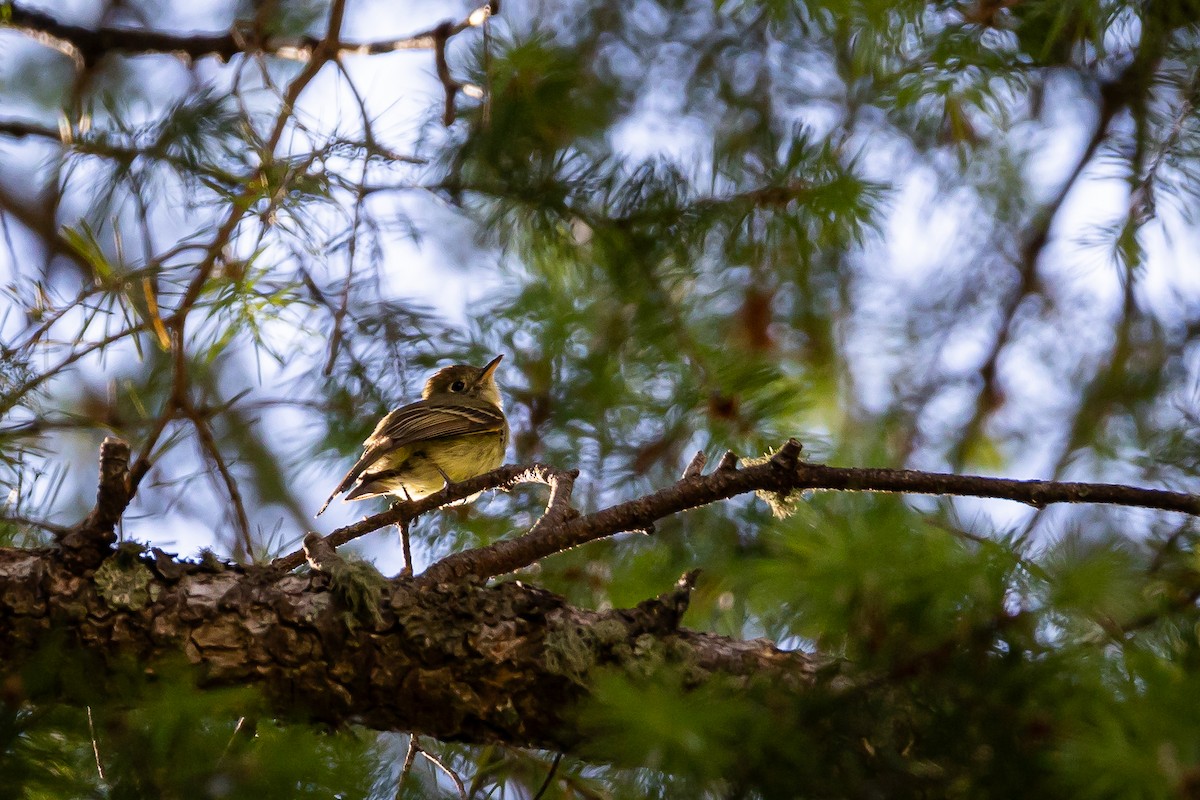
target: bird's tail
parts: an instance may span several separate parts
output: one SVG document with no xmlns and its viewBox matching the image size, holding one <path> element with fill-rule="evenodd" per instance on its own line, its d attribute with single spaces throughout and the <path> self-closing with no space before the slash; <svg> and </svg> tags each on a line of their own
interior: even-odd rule
<svg viewBox="0 0 1200 800">
<path fill-rule="evenodd" d="M 358 462 L 345 475 L 315 515 L 319 517 L 327 508 L 335 497 L 348 489 L 352 483 L 356 480 L 361 469 Z"/>
<path fill-rule="evenodd" d="M 324 502 L 320 509 L 316 512 L 315 516 L 318 517 L 325 511 L 331 502 L 334 497 L 338 494 L 338 491 L 334 491 Z"/>
</svg>

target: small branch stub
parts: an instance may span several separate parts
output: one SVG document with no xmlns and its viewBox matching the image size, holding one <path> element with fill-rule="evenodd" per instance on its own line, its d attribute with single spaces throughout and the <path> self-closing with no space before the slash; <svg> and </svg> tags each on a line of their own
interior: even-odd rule
<svg viewBox="0 0 1200 800">
<path fill-rule="evenodd" d="M 129 501 L 129 471 L 130 447 L 125 441 L 107 436 L 100 446 L 99 479 L 96 505 L 84 525 L 97 530 L 113 531 Z"/>
<path fill-rule="evenodd" d="M 738 465 L 739 457 L 731 451 L 726 451 L 720 459 L 715 470 L 722 472 L 736 470 Z"/>
<path fill-rule="evenodd" d="M 707 457 L 701 449 L 693 457 L 687 466 L 682 476 L 683 481 L 694 478 L 702 474 L 703 469 L 707 462 Z"/>
<path fill-rule="evenodd" d="M 803 448 L 801 443 L 795 438 L 789 438 L 787 442 L 775 453 L 771 457 L 771 463 L 788 472 L 794 471 L 799 463 L 799 458 Z"/>
<path fill-rule="evenodd" d="M 98 567 L 110 553 L 116 540 L 115 528 L 133 496 L 129 471 L 130 447 L 125 441 L 107 436 L 100 447 L 99 474 L 96 506 L 79 525 L 58 537 L 61 555 L 75 569 L 82 570 Z"/>
<path fill-rule="evenodd" d="M 303 542 L 303 548 L 308 562 L 312 569 L 321 572 L 329 572 L 337 566 L 344 563 L 342 558 L 337 554 L 335 550 L 325 539 L 315 532 L 308 532 L 305 536 Z"/>
<path fill-rule="evenodd" d="M 653 599 L 644 601 L 638 605 L 637 610 L 647 614 L 654 622 L 654 628 L 661 632 L 673 632 L 677 630 L 690 602 L 690 597 L 700 570 L 694 569 L 681 576 L 671 590 Z"/>
</svg>

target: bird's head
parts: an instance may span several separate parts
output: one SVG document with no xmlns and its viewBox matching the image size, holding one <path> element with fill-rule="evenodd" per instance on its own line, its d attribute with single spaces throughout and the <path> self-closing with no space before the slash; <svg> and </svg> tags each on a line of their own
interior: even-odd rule
<svg viewBox="0 0 1200 800">
<path fill-rule="evenodd" d="M 494 373 L 503 356 L 499 355 L 483 367 L 477 367 L 469 365 L 453 365 L 439 370 L 427 380 L 422 393 L 422 398 L 458 396 L 478 399 L 501 407 L 501 397 L 495 381 Z"/>
</svg>

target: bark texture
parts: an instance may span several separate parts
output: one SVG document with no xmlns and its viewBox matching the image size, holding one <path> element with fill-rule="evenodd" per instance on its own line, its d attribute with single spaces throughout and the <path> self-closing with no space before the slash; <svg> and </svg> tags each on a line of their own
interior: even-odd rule
<svg viewBox="0 0 1200 800">
<path fill-rule="evenodd" d="M 687 575 L 674 590 L 631 609 L 598 612 L 573 608 L 557 595 L 513 581 L 487 586 L 464 583 L 432 585 L 404 578 L 387 581 L 368 568 L 336 559 L 305 575 L 265 567 L 245 569 L 216 562 L 184 563 L 157 549 L 149 552 L 127 545 L 112 551 L 99 565 L 84 568 L 63 549 L 0 549 L 0 662 L 11 676 L 44 644 L 65 640 L 106 664 L 135 662 L 146 665 L 181 655 L 197 668 L 204 685 L 257 685 L 278 714 L 334 723 L 359 722 L 375 729 L 413 731 L 451 740 L 571 749 L 578 741 L 570 723 L 571 709 L 585 696 L 597 668 L 610 667 L 646 674 L 666 664 L 679 665 L 697 685 L 718 676 L 764 677 L 781 686 L 803 691 L 816 665 L 809 655 L 779 651 L 766 641 L 741 641 L 678 629 L 693 577 Z"/>
</svg>

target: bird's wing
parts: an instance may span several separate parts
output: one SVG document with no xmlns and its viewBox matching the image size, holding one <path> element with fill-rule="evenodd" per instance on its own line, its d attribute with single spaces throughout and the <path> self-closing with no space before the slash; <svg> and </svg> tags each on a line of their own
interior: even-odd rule
<svg viewBox="0 0 1200 800">
<path fill-rule="evenodd" d="M 367 442 L 368 452 L 381 445 L 389 449 L 422 440 L 499 431 L 504 426 L 504 416 L 500 409 L 488 403 L 464 398 L 459 402 L 451 404 L 434 401 L 423 401 L 396 410 L 383 419 Z"/>
<path fill-rule="evenodd" d="M 317 514 L 323 512 L 333 497 L 349 489 L 362 474 L 382 457 L 398 448 L 420 441 L 445 437 L 502 431 L 505 421 L 502 410 L 488 403 L 461 397 L 454 404 L 435 401 L 420 401 L 392 411 L 381 420 L 371 435 L 364 443 L 364 453 L 347 473 Z"/>
</svg>

